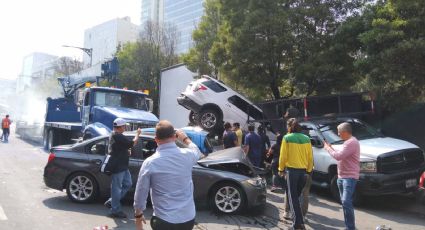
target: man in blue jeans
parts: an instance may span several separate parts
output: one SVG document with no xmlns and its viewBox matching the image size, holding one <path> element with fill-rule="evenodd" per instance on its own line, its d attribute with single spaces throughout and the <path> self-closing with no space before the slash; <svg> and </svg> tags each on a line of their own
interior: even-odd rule
<svg viewBox="0 0 425 230">
<path fill-rule="evenodd" d="M 358 141 L 352 134 L 352 128 L 350 123 L 345 122 L 337 126 L 338 135 L 344 142 L 340 150 L 335 150 L 330 143 L 325 142 L 325 148 L 333 158 L 337 160 L 338 162 L 337 166 L 338 170 L 338 178 L 337 183 L 340 195 L 343 208 L 345 224 L 348 230 L 355 230 L 355 218 L 353 205 L 353 201 L 352 201 L 357 181 L 359 178 L 360 166 L 359 162 L 360 158 L 360 145 Z"/>
<path fill-rule="evenodd" d="M 114 127 L 109 140 L 108 152 L 111 156 L 109 161 L 112 163 L 111 172 L 112 172 L 111 179 L 111 198 L 106 201 L 104 205 L 110 208 L 110 216 L 116 218 L 126 218 L 127 216 L 122 210 L 120 201 L 126 194 L 132 185 L 132 180 L 131 175 L 129 171 L 129 157 L 131 153 L 129 149 L 137 144 L 141 131 L 139 128 L 133 140 L 129 140 L 122 134 L 125 130 L 126 121 L 122 118 L 118 118 L 114 120 L 113 126 Z"/>
</svg>

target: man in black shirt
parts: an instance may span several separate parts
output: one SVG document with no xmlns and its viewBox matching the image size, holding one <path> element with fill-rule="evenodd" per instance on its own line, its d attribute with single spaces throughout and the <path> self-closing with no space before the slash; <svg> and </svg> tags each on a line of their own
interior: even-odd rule
<svg viewBox="0 0 425 230">
<path fill-rule="evenodd" d="M 105 202 L 105 206 L 109 207 L 111 209 L 110 216 L 118 218 L 126 218 L 127 216 L 122 210 L 120 201 L 126 194 L 132 185 L 132 180 L 131 175 L 128 168 L 129 166 L 129 158 L 131 153 L 129 149 L 137 144 L 141 130 L 142 129 L 138 129 L 136 134 L 133 140 L 129 140 L 122 134 L 125 130 L 126 121 L 122 118 L 118 118 L 114 120 L 113 126 L 114 127 L 109 140 L 108 152 L 111 156 L 109 161 L 112 162 L 111 171 L 112 172 L 111 179 L 111 198 Z"/>
</svg>

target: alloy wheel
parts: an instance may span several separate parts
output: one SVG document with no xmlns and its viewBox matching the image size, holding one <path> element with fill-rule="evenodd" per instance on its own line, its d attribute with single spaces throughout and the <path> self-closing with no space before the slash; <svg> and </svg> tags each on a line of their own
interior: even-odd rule
<svg viewBox="0 0 425 230">
<path fill-rule="evenodd" d="M 69 190 L 70 194 L 75 200 L 80 201 L 85 201 L 89 199 L 90 199 L 93 194 L 94 190 L 94 185 L 91 179 L 85 176 L 80 175 L 73 178 L 72 179 L 69 183 Z"/>
<path fill-rule="evenodd" d="M 206 128 L 212 128 L 216 125 L 217 121 L 217 118 L 215 114 L 210 112 L 209 112 L 202 114 L 201 121 L 202 125 Z"/>
<path fill-rule="evenodd" d="M 237 211 L 241 205 L 242 204 L 242 200 L 240 192 L 235 187 L 229 186 L 226 186 L 222 187 L 216 192 L 215 197 L 215 204 L 218 209 L 222 212 L 227 213 L 231 213 Z"/>
</svg>

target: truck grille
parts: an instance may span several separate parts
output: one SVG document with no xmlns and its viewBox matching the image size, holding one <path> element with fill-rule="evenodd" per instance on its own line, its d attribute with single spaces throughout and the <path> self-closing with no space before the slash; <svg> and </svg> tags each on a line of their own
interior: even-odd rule
<svg viewBox="0 0 425 230">
<path fill-rule="evenodd" d="M 128 122 L 128 125 L 126 125 L 126 131 L 133 131 L 138 129 L 139 128 L 150 128 L 155 127 L 156 123 L 154 122 Z"/>
<path fill-rule="evenodd" d="M 383 173 L 390 173 L 410 170 L 415 169 L 421 166 L 425 161 L 423 153 L 420 149 L 407 149 L 409 150 L 398 151 L 384 154 L 378 157 L 377 164 L 378 172 Z"/>
</svg>

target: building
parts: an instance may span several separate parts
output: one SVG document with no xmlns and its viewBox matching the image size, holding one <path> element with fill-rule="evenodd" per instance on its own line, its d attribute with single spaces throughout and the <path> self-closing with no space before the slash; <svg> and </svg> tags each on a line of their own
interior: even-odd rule
<svg viewBox="0 0 425 230">
<path fill-rule="evenodd" d="M 117 51 L 117 47 L 123 45 L 128 42 L 134 42 L 138 39 L 140 31 L 138 26 L 132 23 L 130 17 L 126 17 L 122 18 L 119 18 L 108 21 L 85 30 L 84 39 L 84 48 L 92 48 L 92 66 L 94 66 L 103 63 L 104 61 L 113 57 Z M 84 54 L 83 59 L 84 66 L 90 66 L 90 57 Z"/>
<path fill-rule="evenodd" d="M 203 4 L 204 0 L 142 0 L 142 4 L 141 23 L 142 27 L 148 21 L 152 21 L 161 24 L 164 22 L 177 26 L 177 30 L 180 35 L 177 42 L 176 53 L 179 54 L 187 52 L 193 45 L 192 37 L 192 33 L 198 24 L 204 12 Z"/>
<path fill-rule="evenodd" d="M 164 0 L 164 22 L 173 24 L 177 27 L 180 37 L 177 44 L 176 51 L 177 54 L 185 53 L 193 46 L 192 33 L 200 21 L 203 14 L 204 13 L 203 0 Z"/>
<path fill-rule="evenodd" d="M 141 24 L 142 28 L 144 26 L 146 22 L 151 21 L 155 22 L 160 23 L 163 21 L 164 13 L 164 0 L 142 0 L 141 3 Z"/>
</svg>

